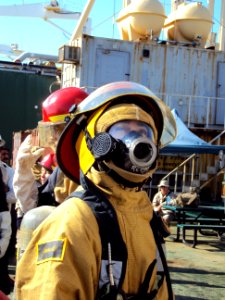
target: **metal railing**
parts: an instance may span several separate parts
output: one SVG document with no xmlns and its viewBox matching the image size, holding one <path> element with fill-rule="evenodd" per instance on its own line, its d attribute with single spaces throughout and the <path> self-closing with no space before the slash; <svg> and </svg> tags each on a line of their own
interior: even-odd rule
<svg viewBox="0 0 225 300">
<path fill-rule="evenodd" d="M 189 183 L 190 186 L 195 184 L 194 183 L 195 179 L 197 172 L 196 173 L 197 167 L 197 161 L 201 156 L 201 154 L 192 154 L 180 164 L 161 179 L 168 179 L 171 175 L 175 174 L 175 179 L 174 190 L 175 194 L 177 192 L 178 178 L 178 171 L 182 169 L 183 167 L 182 174 L 182 192 L 185 191 L 186 184 L 187 180 L 187 163 L 191 162 L 191 174 L 188 176 L 191 176 Z M 221 170 L 225 168 L 223 164 L 221 168 L 217 168 L 217 173 L 208 180 L 206 180 L 203 184 L 198 186 L 200 191 L 203 187 L 204 187 L 211 182 L 211 178 L 214 178 L 221 174 Z M 220 139 L 223 134 L 225 134 L 225 130 L 224 130 L 220 133 L 209 142 L 211 144 Z M 198 174 L 198 177 L 201 177 L 201 170 Z M 223 154 L 223 158 L 222 158 L 224 161 L 224 156 L 225 154 Z M 214 166 L 215 168 L 215 163 Z"/>
<path fill-rule="evenodd" d="M 176 109 L 180 117 L 185 124 L 189 127 L 196 127 L 213 128 L 225 129 L 225 98 L 219 97 L 198 96 L 185 94 L 178 94 L 160 93 L 152 91 L 161 99 L 172 109 Z M 83 88 L 90 93 L 94 91 L 98 87 L 85 86 L 81 88 Z"/>
<path fill-rule="evenodd" d="M 185 124 L 189 127 L 197 127 L 201 126 L 205 128 L 213 128 L 217 127 L 225 129 L 225 98 L 219 97 L 211 97 L 190 95 L 161 93 L 155 93 L 160 98 L 172 109 L 176 109 L 180 117 Z"/>
</svg>

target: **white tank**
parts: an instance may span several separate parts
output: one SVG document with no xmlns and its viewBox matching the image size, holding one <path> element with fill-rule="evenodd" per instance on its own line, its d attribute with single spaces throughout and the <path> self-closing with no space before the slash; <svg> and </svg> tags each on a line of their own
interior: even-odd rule
<svg viewBox="0 0 225 300">
<path fill-rule="evenodd" d="M 124 40 L 134 41 L 143 38 L 147 36 L 155 37 L 157 38 L 160 34 L 166 17 L 165 13 L 164 8 L 161 3 L 157 0 L 133 0 L 128 6 L 122 9 L 116 21 L 117 21 L 120 33 L 121 38 Z"/>
<path fill-rule="evenodd" d="M 189 42 L 198 41 L 200 42 L 200 46 L 204 47 L 207 39 L 211 30 L 212 24 L 212 17 L 208 8 L 204 6 L 199 2 L 191 3 L 188 4 L 184 3 L 178 6 L 177 10 L 173 11 L 168 17 L 165 21 L 164 28 L 165 35 L 168 40 L 173 40 L 179 42 Z"/>
</svg>

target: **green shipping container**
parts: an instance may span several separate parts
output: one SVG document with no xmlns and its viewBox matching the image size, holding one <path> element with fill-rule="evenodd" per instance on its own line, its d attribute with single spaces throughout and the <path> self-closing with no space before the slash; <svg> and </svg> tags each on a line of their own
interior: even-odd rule
<svg viewBox="0 0 225 300">
<path fill-rule="evenodd" d="M 29 129 L 37 128 L 37 122 L 42 119 L 41 110 L 41 104 L 50 93 L 50 87 L 56 80 L 56 75 L 44 75 L 37 73 L 33 73 L 22 71 L 18 71 L 0 70 L 0 89 L 1 93 L 0 100 L 0 133 L 2 137 L 6 142 L 8 147 L 12 149 L 12 144 L 13 132 Z M 57 84 L 57 90 L 59 87 Z"/>
</svg>

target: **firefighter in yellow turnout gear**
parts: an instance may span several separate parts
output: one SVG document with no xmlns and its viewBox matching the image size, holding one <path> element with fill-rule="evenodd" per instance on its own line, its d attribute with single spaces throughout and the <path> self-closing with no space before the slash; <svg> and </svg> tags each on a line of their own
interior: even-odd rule
<svg viewBox="0 0 225 300">
<path fill-rule="evenodd" d="M 32 239 L 18 264 L 16 278 L 16 287 L 17 299 L 61 299 L 66 300 L 78 299 L 82 300 L 107 299 L 173 299 L 166 263 L 157 236 L 157 227 L 154 221 L 152 206 L 145 191 L 141 190 L 142 186 L 155 170 L 159 148 L 165 146 L 175 138 L 176 134 L 175 122 L 168 107 L 149 90 L 140 84 L 129 82 L 116 82 L 104 86 L 98 89 L 86 98 L 78 107 L 74 117 L 64 130 L 60 138 L 57 149 L 57 160 L 62 171 L 71 179 L 75 181 L 79 179 L 81 183 L 74 195 L 57 207 L 35 231 Z M 77 177 L 77 168 L 80 168 L 80 178 Z"/>
</svg>

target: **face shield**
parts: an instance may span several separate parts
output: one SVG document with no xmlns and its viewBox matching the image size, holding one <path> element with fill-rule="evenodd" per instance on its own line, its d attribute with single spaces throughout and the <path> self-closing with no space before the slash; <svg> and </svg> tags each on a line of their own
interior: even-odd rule
<svg viewBox="0 0 225 300">
<path fill-rule="evenodd" d="M 148 125 L 143 122 L 139 121 L 135 121 L 122 121 L 118 122 L 111 126 L 108 132 L 117 142 L 120 146 L 119 145 L 120 152 L 117 157 L 112 156 L 112 161 L 119 167 L 128 171 L 135 173 L 142 174 L 148 172 L 152 165 L 155 161 L 157 156 L 157 148 L 153 141 L 154 137 L 153 130 Z"/>
<path fill-rule="evenodd" d="M 58 141 L 60 136 L 66 125 L 66 123 L 64 122 L 52 123 L 54 122 L 47 122 L 39 121 L 38 124 L 39 145 L 41 147 L 48 148 L 48 147 L 52 149 L 55 152 Z"/>
</svg>

